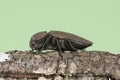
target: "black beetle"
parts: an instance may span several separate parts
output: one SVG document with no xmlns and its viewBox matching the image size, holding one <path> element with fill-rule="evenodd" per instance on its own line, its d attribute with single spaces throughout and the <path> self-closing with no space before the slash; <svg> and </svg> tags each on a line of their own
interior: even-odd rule
<svg viewBox="0 0 120 80">
<path fill-rule="evenodd" d="M 59 31 L 51 31 L 47 33 L 47 31 L 45 31 L 37 33 L 32 36 L 29 44 L 31 49 L 34 50 L 42 51 L 43 50 L 58 50 L 60 54 L 64 51 L 74 51 L 81 50 L 87 48 L 87 47 L 92 45 L 93 43 L 90 41 L 85 39 L 73 34 L 65 32 Z"/>
</svg>

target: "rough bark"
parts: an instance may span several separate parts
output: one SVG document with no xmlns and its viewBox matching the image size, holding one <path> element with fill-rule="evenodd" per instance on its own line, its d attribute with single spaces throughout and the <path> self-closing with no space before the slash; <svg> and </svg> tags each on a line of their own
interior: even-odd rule
<svg viewBox="0 0 120 80">
<path fill-rule="evenodd" d="M 0 63 L 0 80 L 120 80 L 120 54 L 112 54 L 108 52 L 100 51 L 89 51 L 71 52 L 67 52 L 63 53 L 63 58 L 62 60 L 57 51 L 47 52 L 38 53 L 34 53 L 30 51 L 10 51 L 6 53 L 9 54 L 10 54 L 10 59 Z"/>
</svg>

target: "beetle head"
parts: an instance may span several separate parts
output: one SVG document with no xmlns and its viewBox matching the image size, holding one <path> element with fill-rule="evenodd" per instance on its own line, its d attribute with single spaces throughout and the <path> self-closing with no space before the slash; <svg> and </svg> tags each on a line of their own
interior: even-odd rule
<svg viewBox="0 0 120 80">
<path fill-rule="evenodd" d="M 47 36 L 47 32 L 45 31 L 37 33 L 32 36 L 29 44 L 32 50 L 40 50 L 42 47 L 45 41 Z"/>
</svg>

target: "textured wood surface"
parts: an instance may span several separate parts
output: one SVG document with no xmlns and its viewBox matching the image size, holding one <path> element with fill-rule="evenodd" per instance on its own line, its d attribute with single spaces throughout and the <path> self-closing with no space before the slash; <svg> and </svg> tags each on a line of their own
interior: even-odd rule
<svg viewBox="0 0 120 80">
<path fill-rule="evenodd" d="M 98 51 L 89 51 L 71 52 L 67 52 L 63 53 L 64 58 L 62 60 L 57 51 L 48 52 L 38 53 L 34 53 L 30 51 L 10 51 L 6 53 L 9 54 L 10 59 L 0 63 L 0 80 L 120 80 L 120 54 L 112 54 L 108 52 Z"/>
</svg>

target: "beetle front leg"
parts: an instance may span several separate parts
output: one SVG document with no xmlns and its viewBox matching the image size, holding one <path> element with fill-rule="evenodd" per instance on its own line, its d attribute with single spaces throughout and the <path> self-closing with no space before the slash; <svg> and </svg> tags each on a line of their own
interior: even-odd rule
<svg viewBox="0 0 120 80">
<path fill-rule="evenodd" d="M 38 53 L 42 53 L 41 52 L 44 48 L 46 44 L 50 39 L 50 37 L 48 37 L 43 44 L 40 50 L 38 50 Z"/>
</svg>

